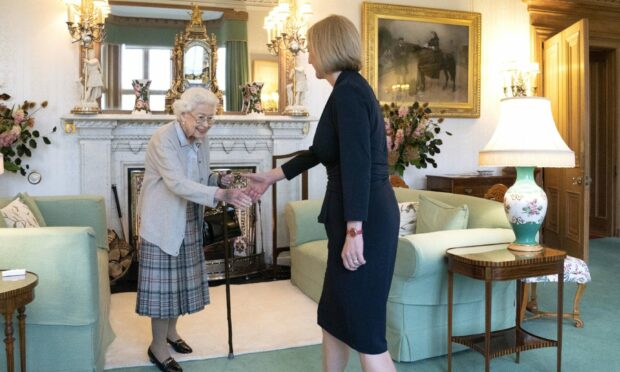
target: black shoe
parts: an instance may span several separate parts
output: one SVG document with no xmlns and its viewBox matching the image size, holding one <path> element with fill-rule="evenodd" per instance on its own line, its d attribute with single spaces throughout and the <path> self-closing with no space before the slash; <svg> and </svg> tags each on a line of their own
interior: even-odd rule
<svg viewBox="0 0 620 372">
<path fill-rule="evenodd" d="M 171 357 L 167 358 L 164 362 L 160 362 L 155 356 L 149 348 L 147 353 L 150 361 L 156 365 L 160 371 L 165 372 L 182 372 L 183 370 L 181 366 L 177 363 L 175 359 Z"/>
<path fill-rule="evenodd" d="M 191 347 L 182 339 L 179 339 L 175 341 L 173 341 L 168 338 L 167 337 L 167 342 L 171 345 L 176 352 L 184 354 L 192 353 L 193 351 Z"/>
</svg>

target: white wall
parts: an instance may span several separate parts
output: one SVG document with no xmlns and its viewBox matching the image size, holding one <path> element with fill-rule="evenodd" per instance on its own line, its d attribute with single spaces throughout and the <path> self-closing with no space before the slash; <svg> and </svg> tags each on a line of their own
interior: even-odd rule
<svg viewBox="0 0 620 372">
<path fill-rule="evenodd" d="M 65 134 L 60 127 L 60 117 L 68 113 L 80 96 L 77 89 L 78 69 L 78 46 L 72 44 L 64 22 L 66 11 L 61 0 L 22 0 L 18 2 L 0 0 L 0 25 L 0 91 L 10 93 L 18 103 L 26 99 L 37 101 L 49 100 L 49 107 L 36 114 L 36 127 L 44 133 L 59 125 L 59 132 L 50 136 L 53 145 L 37 148 L 29 165 L 43 175 L 43 181 L 37 185 L 30 185 L 23 176 L 5 173 L 0 177 L 0 195 L 11 195 L 23 190 L 36 195 L 70 194 L 79 192 L 78 146 L 75 136 Z M 425 174 L 463 173 L 478 169 L 477 154 L 492 135 L 498 116 L 498 106 L 501 95 L 501 81 L 499 73 L 503 62 L 513 59 L 523 61 L 529 60 L 529 29 L 526 5 L 520 0 L 427 0 L 405 1 L 389 0 L 389 3 L 426 7 L 478 12 L 482 13 L 481 82 L 481 117 L 476 119 L 449 119 L 444 122 L 443 128 L 453 133 L 451 137 L 445 135 L 441 153 L 436 158 L 439 168 L 426 170 L 406 169 L 405 180 L 416 188 L 425 187 Z M 330 14 L 345 15 L 361 28 L 361 0 L 313 0 L 314 20 L 319 20 Z M 310 92 L 306 103 L 312 115 L 318 118 L 331 90 L 328 82 L 316 80 L 311 66 L 306 66 Z M 321 197 L 325 186 L 323 167 L 317 167 L 311 173 L 311 197 Z M 306 64 L 306 55 L 300 57 L 300 62 Z"/>
</svg>

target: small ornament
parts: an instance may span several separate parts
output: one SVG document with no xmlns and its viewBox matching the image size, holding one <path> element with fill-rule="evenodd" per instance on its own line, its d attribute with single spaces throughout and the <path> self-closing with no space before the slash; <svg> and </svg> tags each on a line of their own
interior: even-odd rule
<svg viewBox="0 0 620 372">
<path fill-rule="evenodd" d="M 250 114 L 254 113 L 259 114 L 263 114 L 263 109 L 261 99 L 261 91 L 264 84 L 263 82 L 253 82 L 240 86 L 242 94 L 243 103 L 242 108 L 242 112 L 245 114 Z"/>
<path fill-rule="evenodd" d="M 136 97 L 132 114 L 149 114 L 151 113 L 149 100 L 150 96 L 149 87 L 150 89 L 151 80 L 147 79 L 133 79 L 132 82 L 134 93 Z"/>
</svg>

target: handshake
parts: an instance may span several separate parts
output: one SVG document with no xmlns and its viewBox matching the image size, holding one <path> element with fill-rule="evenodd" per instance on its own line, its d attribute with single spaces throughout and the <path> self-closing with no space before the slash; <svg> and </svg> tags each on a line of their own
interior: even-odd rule
<svg viewBox="0 0 620 372">
<path fill-rule="evenodd" d="M 260 173 L 244 173 L 240 175 L 246 178 L 248 184 L 243 188 L 220 188 L 216 191 L 215 198 L 216 200 L 225 202 L 232 205 L 237 208 L 247 208 L 260 199 L 260 198 L 272 184 L 284 178 L 281 168 L 276 168 L 269 171 Z M 230 186 L 233 182 L 235 175 L 229 173 L 222 176 L 219 182 L 221 186 L 226 187 Z"/>
</svg>

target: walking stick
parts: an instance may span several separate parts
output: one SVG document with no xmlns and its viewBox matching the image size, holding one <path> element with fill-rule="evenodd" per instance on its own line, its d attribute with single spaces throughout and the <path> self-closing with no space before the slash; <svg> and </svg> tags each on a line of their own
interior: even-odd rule
<svg viewBox="0 0 620 372">
<path fill-rule="evenodd" d="M 231 306 L 230 293 L 230 282 L 229 259 L 229 247 L 227 219 L 227 211 L 228 207 L 225 202 L 223 204 L 224 211 L 223 216 L 223 224 L 224 244 L 225 256 L 224 254 L 225 274 L 226 304 L 227 311 L 228 333 L 228 342 L 229 350 L 228 359 L 234 359 L 233 345 L 232 322 Z"/>
</svg>

